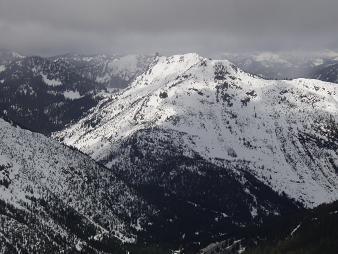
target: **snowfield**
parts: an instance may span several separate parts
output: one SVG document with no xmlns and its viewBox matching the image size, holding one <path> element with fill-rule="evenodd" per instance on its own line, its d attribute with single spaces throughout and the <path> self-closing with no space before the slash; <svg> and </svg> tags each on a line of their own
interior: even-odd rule
<svg viewBox="0 0 338 254">
<path fill-rule="evenodd" d="M 82 98 L 83 96 L 82 97 L 78 91 L 76 91 L 68 90 L 63 93 L 63 94 L 66 99 L 74 100 Z"/>
</svg>

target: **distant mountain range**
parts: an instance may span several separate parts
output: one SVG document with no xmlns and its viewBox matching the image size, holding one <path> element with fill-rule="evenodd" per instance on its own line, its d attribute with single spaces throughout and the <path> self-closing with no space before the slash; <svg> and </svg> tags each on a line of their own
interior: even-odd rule
<svg viewBox="0 0 338 254">
<path fill-rule="evenodd" d="M 20 60 L 20 59 L 24 58 L 24 56 L 16 52 L 4 49 L 0 49 L 0 67 L 2 64 L 2 68 L 1 66 L 0 69 L 5 67 L 3 66 L 7 64 L 8 64 L 16 60 Z"/>
<path fill-rule="evenodd" d="M 67 124 L 73 121 L 80 119 L 86 111 L 96 105 L 105 92 L 110 92 L 127 86 L 135 77 L 143 72 L 151 61 L 153 57 L 131 55 L 122 57 L 111 57 L 103 56 L 87 57 L 75 55 L 69 55 L 46 58 L 36 56 L 28 57 L 24 57 L 16 53 L 3 50 L 0 54 L 0 77 L 0 115 L 4 115 L 32 130 L 46 134 L 50 134 L 53 131 L 61 130 Z"/>
<path fill-rule="evenodd" d="M 82 118 L 88 110 L 97 105 L 100 100 L 111 93 L 127 87 L 139 76 L 148 70 L 149 66 L 153 64 L 158 54 L 150 55 L 135 55 L 115 56 L 101 55 L 87 56 L 71 54 L 49 57 L 30 56 L 26 57 L 14 52 L 6 50 L 0 50 L 0 116 L 7 116 L 29 129 L 48 135 L 52 132 L 62 130 L 65 126 Z M 319 57 L 310 57 L 302 59 L 268 53 L 252 55 L 225 54 L 226 57 L 246 72 L 268 79 L 312 78 L 330 82 L 338 82 L 338 56 L 326 54 Z"/>
<path fill-rule="evenodd" d="M 273 53 L 267 52 L 252 54 L 225 54 L 221 56 L 231 61 L 245 71 L 257 75 L 266 79 L 287 79 L 304 78 L 319 79 L 319 80 L 337 83 L 338 81 L 338 53 L 329 51 L 325 51 L 299 56 L 290 53 Z"/>
<path fill-rule="evenodd" d="M 138 76 L 147 70 L 148 66 L 153 62 L 155 55 L 131 55 L 113 56 L 103 55 L 85 56 L 68 54 L 66 55 L 53 57 L 49 58 L 54 61 L 63 61 L 70 65 L 81 76 L 90 80 L 93 82 L 101 84 L 108 88 L 125 88 Z"/>
</svg>

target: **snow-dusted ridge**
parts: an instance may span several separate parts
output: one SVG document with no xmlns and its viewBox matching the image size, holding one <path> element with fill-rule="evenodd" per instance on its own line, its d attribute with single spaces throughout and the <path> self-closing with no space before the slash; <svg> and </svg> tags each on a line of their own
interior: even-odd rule
<svg viewBox="0 0 338 254">
<path fill-rule="evenodd" d="M 68 54 L 70 55 L 51 57 L 56 62 L 60 61 L 65 62 L 74 67 L 75 69 L 81 76 L 91 80 L 96 83 L 101 84 L 108 88 L 123 88 L 130 84 L 136 77 L 144 72 L 155 58 L 155 55 L 133 55 L 113 56 L 103 55 L 85 56 Z"/>
<path fill-rule="evenodd" d="M 8 117 L 28 128 L 37 132 L 48 134 L 53 131 L 60 130 L 69 122 L 77 118 L 79 119 L 81 114 L 85 113 L 88 109 L 97 104 L 96 96 L 105 90 L 104 86 L 81 76 L 76 67 L 62 60 L 54 61 L 48 58 L 38 57 L 33 56 L 31 57 L 24 57 L 5 65 L 5 69 L 2 72 L 0 63 L 0 91 L 1 111 L 6 110 Z"/>
<path fill-rule="evenodd" d="M 0 230 L 0 236 L 10 239 L 9 243 L 20 246 L 21 251 L 34 251 L 50 249 L 49 242 L 45 237 L 56 237 L 55 242 L 51 244 L 56 252 L 74 247 L 76 242 L 81 240 L 86 246 L 90 246 L 89 242 L 99 234 L 103 238 L 112 237 L 123 242 L 135 242 L 136 236 L 132 220 L 138 218 L 139 224 L 145 220 L 148 209 L 146 203 L 139 198 L 123 182 L 119 180 L 107 169 L 97 164 L 91 159 L 84 155 L 42 135 L 16 127 L 0 118 L 0 220 L 6 231 Z M 32 214 L 34 214 L 33 219 L 37 220 L 35 227 L 30 226 Z M 39 241 L 29 238 L 40 235 L 42 231 L 43 236 Z M 25 227 L 31 230 L 26 232 Z M 32 250 L 30 244 L 34 246 Z"/>
<path fill-rule="evenodd" d="M 244 72 L 225 60 L 210 60 L 195 54 L 187 54 L 168 57 L 158 57 L 148 71 L 137 78 L 130 87 L 117 94 L 105 99 L 86 117 L 55 136 L 65 143 L 76 147 L 96 160 L 104 162 L 109 166 L 114 165 L 120 158 L 112 156 L 120 143 L 142 130 L 151 129 L 169 130 L 182 134 L 187 157 L 193 151 L 208 161 L 218 165 L 245 165 L 245 170 L 277 192 L 284 193 L 309 207 L 338 199 L 337 153 L 338 143 L 338 90 L 337 85 L 316 80 L 299 79 L 290 81 L 269 81 L 255 77 Z"/>
</svg>

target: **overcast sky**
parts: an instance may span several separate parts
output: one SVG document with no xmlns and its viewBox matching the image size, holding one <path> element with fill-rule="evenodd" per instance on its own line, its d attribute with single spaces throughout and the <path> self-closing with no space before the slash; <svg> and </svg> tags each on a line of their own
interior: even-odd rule
<svg viewBox="0 0 338 254">
<path fill-rule="evenodd" d="M 158 52 L 165 54 L 196 52 L 206 55 L 213 55 L 225 52 L 271 51 L 300 50 L 320 50 L 325 49 L 338 50 L 338 0 L 0 0 L 0 48 L 8 48 L 27 54 L 36 54 L 49 55 L 69 52 L 86 53 L 149 53 Z"/>
</svg>

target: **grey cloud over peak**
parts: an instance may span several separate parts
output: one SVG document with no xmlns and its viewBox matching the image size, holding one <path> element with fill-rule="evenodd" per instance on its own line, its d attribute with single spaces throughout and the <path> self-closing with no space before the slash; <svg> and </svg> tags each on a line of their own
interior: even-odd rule
<svg viewBox="0 0 338 254">
<path fill-rule="evenodd" d="M 89 53 L 107 52 L 112 53 L 151 53 L 157 51 L 166 54 L 189 52 L 196 52 L 209 55 L 225 52 L 268 51 L 338 49 L 338 16 L 336 12 L 338 8 L 338 0 L 207 0 L 70 0 L 0 0 L 0 48 L 10 48 L 28 54 L 56 54 L 68 52 Z"/>
</svg>

